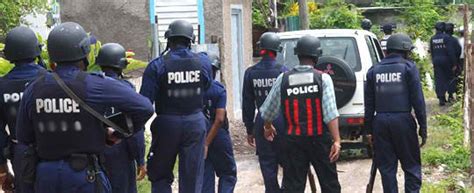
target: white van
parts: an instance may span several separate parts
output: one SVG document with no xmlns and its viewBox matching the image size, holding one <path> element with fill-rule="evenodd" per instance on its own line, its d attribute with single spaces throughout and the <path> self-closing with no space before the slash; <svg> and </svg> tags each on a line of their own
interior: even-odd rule
<svg viewBox="0 0 474 193">
<path fill-rule="evenodd" d="M 283 52 L 277 56 L 278 63 L 286 65 L 290 69 L 299 62 L 293 51 L 297 41 L 301 37 L 307 35 L 317 36 L 320 40 L 323 53 L 316 67 L 316 68 L 330 75 L 334 82 L 337 104 L 340 115 L 339 121 L 340 129 L 340 134 L 344 142 L 365 142 L 361 136 L 363 130 L 364 114 L 364 84 L 366 73 L 371 66 L 377 64 L 384 57 L 379 42 L 374 34 L 368 31 L 363 30 L 341 29 L 326 29 L 322 30 L 313 30 L 297 31 L 278 33 L 282 41 Z"/>
</svg>

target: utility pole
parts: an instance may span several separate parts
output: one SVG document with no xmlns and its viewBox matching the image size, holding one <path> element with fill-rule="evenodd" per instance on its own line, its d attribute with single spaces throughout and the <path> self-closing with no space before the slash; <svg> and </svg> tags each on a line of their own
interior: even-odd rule
<svg viewBox="0 0 474 193">
<path fill-rule="evenodd" d="M 305 30 L 309 29 L 309 20 L 308 11 L 307 0 L 298 0 L 299 8 L 299 16 L 300 28 L 301 30 Z"/>
</svg>

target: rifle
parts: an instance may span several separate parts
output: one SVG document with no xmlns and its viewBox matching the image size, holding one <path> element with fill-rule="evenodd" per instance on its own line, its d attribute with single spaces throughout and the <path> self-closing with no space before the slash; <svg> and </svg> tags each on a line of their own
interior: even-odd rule
<svg viewBox="0 0 474 193">
<path fill-rule="evenodd" d="M 373 191 L 375 179 L 377 171 L 377 168 L 375 162 L 373 154 L 372 156 L 373 156 L 371 169 L 370 174 L 369 182 L 366 187 L 366 193 L 372 193 Z"/>
<path fill-rule="evenodd" d="M 308 171 L 308 177 L 310 185 L 311 191 L 312 193 L 316 193 L 317 189 L 316 187 L 314 175 L 312 173 L 310 168 Z"/>
</svg>

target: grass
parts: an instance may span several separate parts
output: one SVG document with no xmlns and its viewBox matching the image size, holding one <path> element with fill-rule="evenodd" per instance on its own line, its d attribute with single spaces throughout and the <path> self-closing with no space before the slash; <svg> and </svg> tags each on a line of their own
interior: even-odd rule
<svg viewBox="0 0 474 193">
<path fill-rule="evenodd" d="M 422 192 L 431 193 L 443 193 L 447 191 L 466 192 L 470 192 L 469 187 L 463 187 L 459 185 L 459 182 L 468 182 L 469 170 L 471 166 L 470 157 L 470 148 L 463 146 L 464 131 L 462 102 L 461 100 L 449 107 L 448 111 L 440 109 L 435 103 L 431 110 L 432 114 L 429 118 L 428 123 L 428 140 L 426 145 L 422 150 L 421 154 L 423 167 L 426 174 L 434 172 L 429 168 L 438 168 L 442 167 L 444 170 L 441 175 L 442 180 L 439 180 L 435 183 L 423 183 Z"/>
<path fill-rule="evenodd" d="M 137 185 L 138 193 L 147 193 L 151 192 L 151 182 L 146 178 L 143 180 L 138 182 Z M 146 154 L 144 155 L 148 155 L 151 143 L 151 138 L 150 134 L 146 134 L 145 136 L 146 144 Z M 177 158 L 173 171 L 174 175 L 177 176 L 178 172 L 178 162 L 179 160 Z"/>
</svg>

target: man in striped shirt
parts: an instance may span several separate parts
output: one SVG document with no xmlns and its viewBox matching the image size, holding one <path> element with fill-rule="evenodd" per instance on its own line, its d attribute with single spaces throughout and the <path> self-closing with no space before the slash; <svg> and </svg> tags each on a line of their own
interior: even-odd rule
<svg viewBox="0 0 474 193">
<path fill-rule="evenodd" d="M 322 192 L 340 192 L 341 188 L 338 180 L 335 161 L 338 159 L 340 151 L 340 140 L 338 124 L 338 120 L 339 114 L 337 110 L 333 84 L 330 76 L 314 69 L 313 67 L 322 53 L 319 39 L 312 36 L 305 36 L 299 39 L 294 50 L 300 61 L 300 65 L 298 65 L 292 70 L 279 76 L 273 86 L 267 98 L 260 109 L 261 115 L 265 123 L 265 137 L 271 141 L 276 134 L 275 129 L 272 124 L 272 120 L 276 118 L 281 111 L 284 114 L 285 120 L 284 152 L 285 159 L 284 163 L 283 192 L 303 193 L 305 188 L 306 178 L 309 168 L 310 162 L 315 169 L 321 186 Z"/>
</svg>

